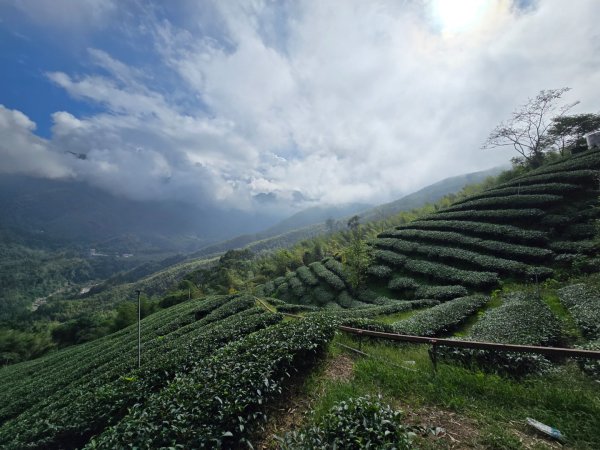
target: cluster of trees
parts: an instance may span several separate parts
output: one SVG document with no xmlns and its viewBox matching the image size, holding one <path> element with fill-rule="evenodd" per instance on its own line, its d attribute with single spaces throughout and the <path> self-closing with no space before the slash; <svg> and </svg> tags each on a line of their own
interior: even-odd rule
<svg viewBox="0 0 600 450">
<path fill-rule="evenodd" d="M 535 97 L 530 99 L 523 105 L 514 111 L 510 119 L 497 125 L 492 131 L 483 145 L 483 149 L 507 146 L 513 147 L 519 156 L 513 158 L 513 163 L 530 168 L 536 168 L 543 164 L 548 158 L 556 155 L 563 156 L 581 149 L 585 149 L 585 135 L 600 129 L 600 114 L 589 113 L 573 115 L 567 115 L 568 111 L 580 102 L 576 102 L 564 105 L 560 103 L 562 96 L 571 89 L 566 87 L 559 89 L 543 90 Z"/>
</svg>

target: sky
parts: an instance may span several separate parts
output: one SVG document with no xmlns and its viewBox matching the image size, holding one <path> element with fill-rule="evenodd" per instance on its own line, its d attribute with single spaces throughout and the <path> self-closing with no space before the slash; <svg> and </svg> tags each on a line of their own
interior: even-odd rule
<svg viewBox="0 0 600 450">
<path fill-rule="evenodd" d="M 506 164 L 515 155 L 508 149 L 480 149 L 492 128 L 542 89 L 571 88 L 564 101 L 581 101 L 572 112 L 600 112 L 600 57 L 600 0 L 441 0 L 187 1 L 152 2 L 137 0 L 0 0 L 0 172 L 84 181 L 118 195 L 138 200 L 175 200 L 238 210 L 295 210 L 313 206 L 356 202 L 373 204 L 390 201 L 441 179 Z"/>
</svg>

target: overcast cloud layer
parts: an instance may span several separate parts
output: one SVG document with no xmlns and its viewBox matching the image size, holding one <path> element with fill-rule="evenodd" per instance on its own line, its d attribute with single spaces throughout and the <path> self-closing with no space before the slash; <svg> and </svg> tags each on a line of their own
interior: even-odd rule
<svg viewBox="0 0 600 450">
<path fill-rule="evenodd" d="M 317 203 L 386 202 L 446 177 L 506 164 L 513 154 L 505 150 L 479 150 L 489 131 L 521 103 L 542 89 L 572 86 L 567 100 L 582 100 L 576 111 L 599 112 L 600 75 L 600 2 L 596 0 L 520 2 L 520 8 L 508 1 L 484 0 L 479 19 L 458 31 L 440 17 L 436 1 L 379 1 L 233 2 L 176 2 L 178 7 L 118 1 L 31 0 L 0 3 L 0 12 L 11 17 L 0 24 L 27 37 L 27 31 L 47 33 L 81 51 L 83 62 L 80 72 L 40 67 L 49 85 L 58 86 L 74 98 L 95 108 L 93 113 L 56 110 L 50 139 L 40 138 L 27 112 L 0 106 L 0 171 L 50 177 L 73 177 L 135 199 L 168 198 L 246 209 L 260 207 L 306 207 Z M 121 48 L 102 45 L 108 33 L 122 41 Z"/>
</svg>

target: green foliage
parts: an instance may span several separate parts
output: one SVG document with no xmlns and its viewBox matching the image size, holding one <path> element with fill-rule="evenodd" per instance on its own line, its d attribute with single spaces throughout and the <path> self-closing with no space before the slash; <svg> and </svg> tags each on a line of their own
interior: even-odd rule
<svg viewBox="0 0 600 450">
<path fill-rule="evenodd" d="M 471 236 L 478 236 L 500 240 L 506 240 L 527 245 L 547 244 L 548 238 L 547 233 L 534 230 L 529 230 L 513 226 L 463 220 L 428 220 L 426 221 L 416 221 L 397 228 L 398 230 L 405 229 L 435 230 L 456 232 Z"/>
<path fill-rule="evenodd" d="M 557 203 L 564 198 L 559 195 L 546 195 L 539 194 L 535 195 L 504 195 L 492 197 L 478 198 L 480 199 L 466 201 L 462 203 L 451 206 L 443 210 L 446 212 L 471 210 L 474 209 L 496 209 L 511 208 L 515 209 L 536 207 L 537 208 L 547 207 Z"/>
<path fill-rule="evenodd" d="M 398 253 L 386 250 L 374 250 L 373 255 L 375 259 L 381 261 L 390 265 L 396 268 L 403 267 L 407 260 L 407 257 Z"/>
<path fill-rule="evenodd" d="M 425 277 L 437 282 L 457 283 L 472 287 L 479 290 L 489 289 L 495 286 L 500 282 L 497 273 L 481 271 L 482 272 L 459 269 L 449 265 L 421 260 L 411 260 L 406 261 L 404 266 L 404 270 L 409 273 Z"/>
<path fill-rule="evenodd" d="M 480 238 L 466 236 L 457 232 L 413 229 L 401 229 L 399 230 L 391 230 L 380 235 L 383 238 L 398 238 L 419 243 L 426 242 L 439 243 L 449 245 L 455 245 L 463 249 L 472 249 L 481 252 L 489 252 L 497 256 L 502 256 L 517 260 L 538 262 L 548 260 L 553 254 L 552 250 L 544 248 L 528 246 L 493 240 L 487 240 Z M 549 244 L 552 248 L 553 243 Z"/>
<path fill-rule="evenodd" d="M 350 243 L 343 251 L 342 256 L 342 260 L 348 276 L 350 284 L 355 290 L 362 285 L 366 279 L 367 274 L 367 270 L 372 260 L 371 249 L 367 244 L 367 243 L 358 232 L 354 232 Z"/>
<path fill-rule="evenodd" d="M 320 262 L 313 262 L 309 266 L 313 272 L 318 278 L 322 280 L 335 291 L 340 291 L 345 289 L 346 285 L 342 279 L 337 275 L 328 269 Z"/>
<path fill-rule="evenodd" d="M 166 389 L 150 398 L 145 405 L 134 405 L 125 418 L 90 443 L 89 448 L 118 448 L 129 445 L 153 448 L 181 446 L 187 448 L 230 448 L 246 445 L 251 434 L 266 417 L 262 406 L 281 393 L 282 384 L 291 372 L 310 365 L 333 335 L 333 325 L 327 321 L 308 318 L 298 322 L 288 322 L 256 332 L 228 345 L 211 356 L 199 361 L 187 375 L 178 378 Z"/>
<path fill-rule="evenodd" d="M 56 346 L 47 332 L 34 332 L 22 331 L 11 329 L 0 329 L 0 366 L 12 364 L 40 356 Z"/>
<path fill-rule="evenodd" d="M 55 446 L 80 447 L 90 437 L 121 418 L 130 406 L 143 404 L 153 392 L 158 392 L 174 378 L 179 379 L 194 368 L 202 358 L 207 357 L 224 345 L 281 320 L 281 316 L 253 307 L 255 301 L 251 298 L 230 299 L 209 302 L 207 310 L 202 302 L 191 302 L 173 307 L 179 313 L 156 314 L 143 321 L 143 366 L 139 369 L 132 369 L 136 353 L 135 327 L 127 328 L 107 339 L 68 349 L 50 358 L 42 374 L 35 372 L 22 379 L 15 379 L 5 394 L 10 401 L 2 405 L 0 418 L 13 417 L 26 408 L 31 408 L 15 420 L 7 422 L 0 428 L 0 447 Z M 187 317 L 195 309 L 193 316 L 203 317 L 164 335 L 156 335 L 165 329 L 165 319 L 170 318 L 181 324 L 181 314 Z M 18 366 L 14 366 L 14 372 L 22 369 Z"/>
<path fill-rule="evenodd" d="M 365 396 L 349 399 L 336 403 L 325 415 L 299 431 L 290 432 L 283 437 L 278 439 L 281 449 L 288 450 L 299 449 L 327 449 L 331 448 L 356 449 L 374 448 L 381 449 L 404 449 L 408 450 L 413 448 L 410 430 L 402 424 L 403 413 L 382 403 L 381 398 Z"/>
<path fill-rule="evenodd" d="M 440 212 L 422 217 L 418 220 L 468 220 L 485 222 L 514 224 L 516 222 L 530 222 L 544 216 L 544 211 L 540 209 L 529 208 L 527 209 L 488 209 L 480 210 L 476 209 L 446 212 Z"/>
<path fill-rule="evenodd" d="M 296 274 L 299 279 L 305 284 L 311 286 L 315 286 L 319 284 L 318 280 L 307 266 L 301 266 L 296 270 Z"/>
<path fill-rule="evenodd" d="M 453 285 L 449 286 L 422 286 L 418 288 L 415 292 L 415 298 L 428 298 L 443 301 L 451 300 L 459 297 L 463 297 L 468 295 L 468 290 L 462 286 Z"/>
<path fill-rule="evenodd" d="M 600 339 L 600 295 L 597 291 L 583 283 L 567 286 L 557 291 L 562 304 L 569 312 L 584 335 L 589 339 L 595 340 Z"/>
<path fill-rule="evenodd" d="M 416 289 L 419 285 L 414 279 L 407 277 L 400 276 L 396 276 L 390 280 L 388 284 L 388 288 L 392 290 L 411 290 Z"/>
<path fill-rule="evenodd" d="M 565 168 L 564 171 L 554 171 L 549 167 L 547 172 L 538 173 L 538 172 L 522 177 L 515 178 L 508 182 L 498 185 L 498 188 L 521 186 L 544 183 L 549 183 L 562 182 L 576 184 L 588 184 L 593 182 L 598 170 L 584 169 L 580 169 L 576 170 Z"/>
<path fill-rule="evenodd" d="M 526 264 L 508 259 L 494 257 L 463 249 L 443 246 L 424 245 L 419 243 L 390 238 L 382 238 L 375 241 L 377 247 L 385 248 L 409 255 L 425 256 L 429 260 L 435 260 L 450 263 L 466 264 L 480 270 L 489 270 L 504 274 L 523 276 L 527 276 L 532 268 Z M 538 276 L 547 276 L 551 275 L 552 271 L 546 268 L 536 268 L 538 271 Z"/>
<path fill-rule="evenodd" d="M 490 298 L 483 296 L 471 296 L 456 299 L 433 307 L 415 314 L 407 319 L 399 321 L 393 324 L 393 328 L 397 333 L 425 336 L 438 336 L 454 329 L 485 304 Z"/>
<path fill-rule="evenodd" d="M 368 267 L 367 272 L 370 275 L 376 278 L 386 279 L 390 277 L 392 273 L 392 269 L 389 267 L 385 265 L 372 265 Z"/>
<path fill-rule="evenodd" d="M 456 205 L 462 204 L 477 200 L 494 197 L 504 196 L 542 194 L 565 195 L 563 194 L 581 189 L 581 186 L 575 184 L 561 183 L 545 183 L 540 184 L 501 188 L 492 188 L 453 203 Z"/>
<path fill-rule="evenodd" d="M 596 359 L 588 359 L 582 358 L 578 360 L 578 364 L 582 371 L 592 377 L 597 381 L 600 381 L 600 360 Z M 600 339 L 595 341 L 591 341 L 579 347 L 585 350 L 600 351 Z"/>
<path fill-rule="evenodd" d="M 557 345 L 561 337 L 561 323 L 544 302 L 523 292 L 517 292 L 506 295 L 501 306 L 485 312 L 478 322 L 473 325 L 467 338 L 468 340 L 542 346 Z M 442 353 L 446 358 L 464 363 L 469 365 L 475 362 L 478 366 L 487 370 L 519 376 L 529 373 L 546 371 L 551 365 L 542 355 L 466 349 L 444 349 Z"/>
</svg>

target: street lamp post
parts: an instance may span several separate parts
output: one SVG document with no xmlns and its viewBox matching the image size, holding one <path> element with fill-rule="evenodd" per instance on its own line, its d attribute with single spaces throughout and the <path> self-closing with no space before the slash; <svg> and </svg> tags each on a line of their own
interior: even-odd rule
<svg viewBox="0 0 600 450">
<path fill-rule="evenodd" d="M 137 289 L 139 290 L 134 291 L 137 293 L 138 309 L 138 368 L 141 367 L 141 307 L 140 298 L 141 290 Z"/>
</svg>

